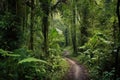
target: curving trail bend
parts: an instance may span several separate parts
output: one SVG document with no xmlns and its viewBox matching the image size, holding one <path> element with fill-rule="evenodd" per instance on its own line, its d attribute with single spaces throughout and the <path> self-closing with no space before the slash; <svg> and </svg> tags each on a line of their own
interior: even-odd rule
<svg viewBox="0 0 120 80">
<path fill-rule="evenodd" d="M 84 67 L 78 64 L 77 63 L 76 61 L 72 60 L 69 58 L 65 57 L 65 58 L 68 62 L 70 66 L 70 68 L 66 75 L 65 76 L 63 80 L 90 80 L 88 76 L 88 72 L 87 71 Z"/>
</svg>

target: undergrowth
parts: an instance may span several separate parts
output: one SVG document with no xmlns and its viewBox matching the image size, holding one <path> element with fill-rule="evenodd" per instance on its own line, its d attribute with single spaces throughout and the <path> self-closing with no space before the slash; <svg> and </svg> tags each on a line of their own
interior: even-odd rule
<svg viewBox="0 0 120 80">
<path fill-rule="evenodd" d="M 78 54 L 80 54 L 76 57 L 72 57 L 82 64 L 86 66 L 89 70 L 89 72 L 91 80 L 114 80 L 115 66 L 115 55 L 114 55 L 112 50 L 113 46 L 112 47 L 113 43 L 113 42 L 108 40 L 106 36 L 101 33 L 98 33 L 96 34 L 91 38 L 89 40 L 85 45 L 78 48 Z M 119 78 L 117 79 L 119 80 Z"/>
<path fill-rule="evenodd" d="M 7 51 L 0 49 L 0 80 L 61 80 L 61 79 L 66 71 L 68 67 L 67 63 L 64 59 L 59 56 L 55 56 L 53 55 L 49 57 L 50 58 L 43 60 L 45 59 L 40 59 L 35 57 L 35 56 L 32 55 L 35 54 L 31 51 L 23 48 L 19 49 L 18 49 L 12 52 Z"/>
</svg>

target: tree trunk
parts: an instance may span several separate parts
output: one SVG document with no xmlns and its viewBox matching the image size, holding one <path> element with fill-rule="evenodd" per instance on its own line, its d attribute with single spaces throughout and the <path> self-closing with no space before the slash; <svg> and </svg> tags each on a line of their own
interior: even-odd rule
<svg viewBox="0 0 120 80">
<path fill-rule="evenodd" d="M 72 28 L 73 26 L 72 31 L 72 38 L 73 48 L 74 54 L 77 54 L 77 46 L 76 42 L 77 44 L 76 37 L 76 0 L 73 0 L 73 23 L 71 24 L 73 24 Z"/>
<path fill-rule="evenodd" d="M 50 4 L 49 0 L 47 1 L 42 1 L 41 3 L 41 7 L 43 12 L 42 23 L 42 32 L 44 37 L 43 46 L 43 51 L 47 57 L 48 55 L 49 57 L 49 52 L 48 48 L 49 50 L 48 41 L 48 37 L 49 23 L 49 19 L 48 21 L 49 17 L 50 8 Z"/>
<path fill-rule="evenodd" d="M 115 54 L 116 54 L 115 57 L 115 76 L 114 80 L 118 79 L 117 78 L 118 72 L 119 71 L 118 68 L 118 63 L 119 57 L 120 45 L 120 8 L 119 10 L 120 5 L 120 1 L 118 0 L 117 3 L 117 8 L 116 12 L 118 20 L 118 30 L 119 28 L 118 35 L 118 40 L 117 44 L 118 42 L 117 47 Z"/>
<path fill-rule="evenodd" d="M 80 27 L 81 31 L 80 30 L 81 34 L 81 42 L 80 46 L 83 46 L 88 40 L 88 31 L 87 31 L 89 26 L 90 26 L 88 19 L 89 17 L 88 18 L 89 10 L 89 2 L 88 4 L 87 0 L 85 0 L 84 3 L 85 3 L 83 7 L 82 8 L 81 13 L 82 11 L 82 18 L 81 29 Z"/>
<path fill-rule="evenodd" d="M 69 29 L 67 27 L 65 30 L 65 46 L 68 46 L 69 44 Z"/>
<path fill-rule="evenodd" d="M 30 44 L 29 49 L 33 50 L 34 46 L 34 42 L 33 38 L 34 34 L 34 29 L 33 31 L 34 27 L 34 0 L 31 0 L 31 19 L 30 32 Z"/>
</svg>

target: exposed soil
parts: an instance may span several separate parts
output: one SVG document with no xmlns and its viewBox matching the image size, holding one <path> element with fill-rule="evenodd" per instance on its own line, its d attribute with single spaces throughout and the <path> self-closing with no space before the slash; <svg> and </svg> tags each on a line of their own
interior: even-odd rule
<svg viewBox="0 0 120 80">
<path fill-rule="evenodd" d="M 90 80 L 88 74 L 88 73 L 84 66 L 83 66 L 79 64 L 75 61 L 69 58 L 65 57 L 65 58 L 68 62 L 70 66 L 68 71 L 65 76 L 63 80 Z"/>
</svg>

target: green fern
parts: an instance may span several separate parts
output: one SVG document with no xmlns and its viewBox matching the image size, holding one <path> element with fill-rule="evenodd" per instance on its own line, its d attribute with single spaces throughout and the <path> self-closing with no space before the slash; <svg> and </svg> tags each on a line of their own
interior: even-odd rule
<svg viewBox="0 0 120 80">
<path fill-rule="evenodd" d="M 4 58 L 7 54 L 8 56 L 8 52 L 3 50 L 4 49 L 0 49 L 0 56 L 1 54 Z"/>
<path fill-rule="evenodd" d="M 48 64 L 46 61 L 35 58 L 31 57 L 27 58 L 26 58 L 18 62 L 18 64 L 26 63 L 33 62 L 40 62 L 46 64 Z"/>
</svg>

